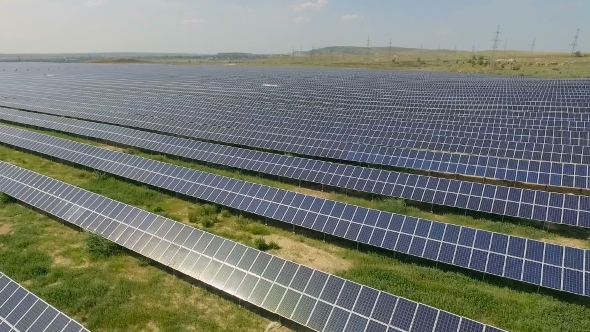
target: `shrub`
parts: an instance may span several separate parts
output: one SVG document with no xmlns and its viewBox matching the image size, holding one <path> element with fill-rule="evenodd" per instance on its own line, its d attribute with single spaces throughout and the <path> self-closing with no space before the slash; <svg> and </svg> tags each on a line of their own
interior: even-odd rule
<svg viewBox="0 0 590 332">
<path fill-rule="evenodd" d="M 16 203 L 16 199 L 4 193 L 0 193 L 0 206 Z"/>
<path fill-rule="evenodd" d="M 98 180 L 103 181 L 107 180 L 111 177 L 108 173 L 100 171 L 96 171 L 95 173 L 96 173 Z"/>
<path fill-rule="evenodd" d="M 92 257 L 97 258 L 104 258 L 113 256 L 118 255 L 122 253 L 122 247 L 115 243 L 95 233 L 87 232 L 84 239 L 85 248 Z"/>
<path fill-rule="evenodd" d="M 231 214 L 228 210 L 224 209 L 220 211 L 220 213 L 223 218 L 227 218 L 231 217 Z"/>
<path fill-rule="evenodd" d="M 270 233 L 269 229 L 263 225 L 257 223 L 253 223 L 250 228 L 250 232 L 255 235 L 269 235 Z"/>
<path fill-rule="evenodd" d="M 575 57 L 582 57 L 582 55 L 580 51 L 576 51 L 574 54 Z"/>
<path fill-rule="evenodd" d="M 480 57 L 477 62 L 478 65 L 483 65 L 484 63 L 484 61 L 482 57 Z"/>
<path fill-rule="evenodd" d="M 408 208 L 404 200 L 402 199 L 392 198 L 388 198 L 377 202 L 379 203 L 378 204 L 378 209 L 383 211 L 400 214 L 407 214 L 408 212 Z"/>
<path fill-rule="evenodd" d="M 272 241 L 268 243 L 262 238 L 257 238 L 255 241 L 255 246 L 258 250 L 262 251 L 266 251 L 276 249 L 280 249 L 280 247 L 276 242 Z"/>
<path fill-rule="evenodd" d="M 516 65 L 517 66 L 513 66 L 512 70 L 520 70 L 520 66 Z"/>
<path fill-rule="evenodd" d="M 160 213 L 164 211 L 164 209 L 162 207 L 158 206 L 154 208 L 153 211 L 155 213 Z"/>
<path fill-rule="evenodd" d="M 417 60 L 418 64 L 419 63 L 422 61 L 420 57 L 418 57 Z"/>
<path fill-rule="evenodd" d="M 208 228 L 213 227 L 217 222 L 217 220 L 215 218 L 207 216 L 208 217 L 203 217 L 201 220 L 201 225 L 202 223 L 203 227 Z"/>
<path fill-rule="evenodd" d="M 217 206 L 210 204 L 201 204 L 203 205 L 198 205 L 191 211 L 194 213 L 198 216 L 208 216 L 212 215 L 217 214 L 218 210 Z"/>
</svg>

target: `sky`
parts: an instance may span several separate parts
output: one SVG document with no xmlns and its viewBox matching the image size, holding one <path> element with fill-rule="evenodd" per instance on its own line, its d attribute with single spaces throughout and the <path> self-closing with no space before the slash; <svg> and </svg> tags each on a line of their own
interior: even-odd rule
<svg viewBox="0 0 590 332">
<path fill-rule="evenodd" d="M 174 52 L 208 54 L 222 52 L 289 53 L 293 48 L 307 50 L 314 46 L 364 46 L 369 35 L 372 46 L 387 46 L 391 38 L 393 46 L 434 49 L 438 48 L 470 50 L 474 44 L 476 50 L 491 49 L 496 28 L 500 24 L 499 49 L 503 49 L 505 40 L 509 50 L 530 50 L 532 41 L 536 38 L 535 51 L 570 51 L 576 30 L 580 28 L 579 51 L 590 51 L 590 0 L 419 0 L 415 1 L 375 0 L 192 0 L 0 0 L 0 53 L 83 53 L 106 52 Z"/>
</svg>

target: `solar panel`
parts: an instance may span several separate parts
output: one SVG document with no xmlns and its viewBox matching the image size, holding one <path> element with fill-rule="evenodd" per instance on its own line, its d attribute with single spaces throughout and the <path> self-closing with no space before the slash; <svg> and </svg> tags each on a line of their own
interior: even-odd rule
<svg viewBox="0 0 590 332">
<path fill-rule="evenodd" d="M 473 325 L 485 331 L 499 331 L 492 327 L 479 323 L 365 286 L 262 252 L 200 230 L 81 189 L 36 173 L 4 162 L 0 162 L 0 190 L 23 202 L 82 228 L 99 234 L 120 245 L 243 300 L 317 331 L 381 331 L 386 330 L 417 331 L 412 327 L 414 321 L 442 315 L 456 318 L 448 330 L 459 330 L 463 324 Z M 429 329 L 433 331 L 440 325 L 432 324 Z"/>
<path fill-rule="evenodd" d="M 400 147 L 512 158 L 588 164 L 590 158 L 585 130 L 590 119 L 584 111 L 588 106 L 586 81 L 537 80 L 479 76 L 404 72 L 336 71 L 236 68 L 231 69 L 207 68 L 193 68 L 176 71 L 167 67 L 136 67 L 120 71 L 100 66 L 81 66 L 72 71 L 48 78 L 17 71 L 6 72 L 0 79 L 1 88 L 9 98 L 1 102 L 5 105 L 20 108 L 82 116 L 97 120 L 110 117 L 114 123 L 131 123 L 155 130 L 170 130 L 179 135 L 201 135 L 201 138 L 332 158 L 358 157 L 361 162 L 376 162 L 390 153 L 378 153 L 377 148 Z M 91 75 L 93 80 L 87 80 L 85 75 Z"/>
<path fill-rule="evenodd" d="M 89 331 L 82 326 L 24 288 L 4 274 L 0 271 L 0 331 L 13 332 L 36 332 L 49 331 L 76 332 Z"/>
<path fill-rule="evenodd" d="M 309 181 L 344 187 L 337 182 L 331 183 L 326 175 L 335 173 L 339 164 L 321 161 L 313 161 L 297 157 L 283 156 L 265 152 L 257 152 L 253 158 L 253 150 L 218 145 L 213 143 L 197 142 L 186 139 L 177 138 L 172 141 L 161 135 L 154 133 L 149 133 L 115 126 L 22 111 L 0 108 L 0 120 L 52 129 L 85 136 L 99 138 L 119 143 L 179 156 L 241 168 Z M 455 159 L 453 155 L 440 152 L 419 153 L 412 157 L 398 158 L 403 149 L 390 149 L 379 153 L 385 154 L 390 166 L 405 167 L 437 172 L 448 172 L 452 169 L 456 174 L 502 180 L 514 181 L 554 187 L 564 187 L 584 189 L 588 187 L 588 165 L 551 162 L 542 162 L 547 171 L 540 171 L 538 163 L 520 159 L 498 158 L 460 155 L 461 158 Z M 320 163 L 318 177 L 308 172 L 295 172 L 295 165 L 310 163 Z M 378 178 L 387 179 L 390 171 L 374 169 L 372 174 L 368 172 L 358 173 L 365 179 L 371 174 L 370 179 L 374 180 Z M 382 194 L 391 194 L 375 188 L 373 181 L 363 185 L 347 186 L 358 191 L 370 191 Z M 550 176 L 538 176 L 545 173 Z M 357 166 L 347 166 L 351 168 L 357 168 Z M 373 162 L 370 157 L 368 163 Z"/>
<path fill-rule="evenodd" d="M 544 192 L 518 188 L 510 188 L 487 184 L 474 184 L 464 181 L 440 179 L 428 176 L 412 175 L 390 171 L 343 165 L 320 161 L 313 161 L 282 155 L 283 164 L 276 164 L 272 159 L 279 159 L 277 155 L 268 154 L 268 163 L 259 161 L 257 166 L 249 166 L 253 160 L 241 156 L 253 152 L 235 148 L 226 147 L 226 157 L 229 161 L 222 164 L 282 176 L 287 176 L 287 164 L 313 163 L 313 169 L 296 167 L 300 172 L 291 176 L 302 180 L 333 185 L 331 176 L 339 176 L 340 180 L 336 186 L 359 191 L 441 205 L 508 216 L 590 228 L 590 205 L 577 203 L 586 200 L 585 196 L 555 193 L 548 194 Z M 192 158 L 198 153 L 202 154 L 201 160 L 209 162 L 218 162 L 219 154 L 208 149 L 212 144 L 180 139 L 175 139 L 177 146 L 154 143 L 171 139 L 169 137 L 150 133 L 134 132 L 122 134 L 118 139 L 114 131 L 125 133 L 128 129 L 97 124 L 77 127 L 73 132 L 77 134 L 111 140 L 121 143 L 171 154 L 178 150 L 177 156 Z M 326 170 L 342 165 L 340 174 L 332 174 L 312 171 L 317 168 Z M 550 195 L 550 200 L 540 201 L 541 195 Z M 528 202 L 524 197 L 540 197 L 534 201 Z M 139 139 L 135 136 L 151 136 L 149 140 Z M 64 125 L 60 123 L 53 128 L 64 130 Z M 37 120 L 28 123 L 39 124 Z M 42 136 L 35 134 L 35 140 Z M 259 152 L 260 157 L 266 153 Z M 21 144 L 20 139 L 15 141 Z M 340 183 L 345 179 L 346 183 Z"/>
<path fill-rule="evenodd" d="M 569 267 L 562 263 L 569 258 L 563 256 L 558 259 L 547 257 L 540 258 L 523 255 L 528 248 L 535 248 L 539 251 L 555 246 L 549 243 L 443 223 L 369 209 L 228 178 L 88 145 L 14 128 L 6 127 L 0 134 L 0 139 L 16 132 L 11 139 L 3 141 L 59 158 L 185 195 L 208 201 L 328 234 L 386 249 L 461 267 L 585 296 L 590 296 L 590 289 L 583 288 L 590 276 L 584 264 Z M 558 246 L 556 250 L 568 251 L 585 258 L 587 250 Z M 521 270 L 524 263 L 539 268 Z M 568 283 L 561 282 L 568 273 Z M 502 246 L 510 243 L 508 250 Z"/>
</svg>

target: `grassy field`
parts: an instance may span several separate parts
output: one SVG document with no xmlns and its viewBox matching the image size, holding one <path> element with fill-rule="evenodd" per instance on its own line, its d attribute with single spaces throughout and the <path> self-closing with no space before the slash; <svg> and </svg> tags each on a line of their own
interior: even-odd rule
<svg viewBox="0 0 590 332">
<path fill-rule="evenodd" d="M 211 205 L 188 202 L 148 188 L 53 162 L 43 158 L 0 146 L 0 159 L 81 187 L 106 196 L 171 218 L 254 247 L 259 246 L 262 239 L 267 243 L 275 242 L 278 246 L 268 252 L 380 289 L 512 331 L 590 331 L 590 302 L 578 297 L 542 290 L 518 283 L 403 257 L 368 251 L 357 251 L 335 241 L 326 242 L 277 227 L 269 226 Z M 94 330 L 101 331 L 131 331 L 135 330 L 176 331 L 223 330 L 262 331 L 269 321 L 243 309 L 234 303 L 211 294 L 152 266 L 145 260 L 122 254 L 106 257 L 95 257 L 87 248 L 88 236 L 12 203 L 4 202 L 0 208 L 0 269 L 29 289 Z M 532 237 L 580 241 L 528 227 L 506 224 L 506 228 L 517 229 Z M 407 209 L 408 213 L 425 213 L 405 206 L 397 201 L 385 203 L 342 197 L 363 204 Z M 480 223 L 492 225 L 491 221 L 446 215 L 439 218 L 464 219 L 466 223 Z"/>
<path fill-rule="evenodd" d="M 286 56 L 249 60 L 209 60 L 164 58 L 147 60 L 151 63 L 182 65 L 204 65 L 274 66 L 301 67 L 344 68 L 415 70 L 453 72 L 539 77 L 550 78 L 577 78 L 590 77 L 590 57 L 587 53 L 577 57 L 567 53 L 529 52 L 522 51 L 500 50 L 493 53 L 489 51 L 474 52 L 443 50 L 423 50 L 407 49 L 400 51 L 394 51 L 390 56 L 386 49 L 381 48 L 379 54 L 343 54 L 335 51 L 330 56 L 329 49 L 325 48 L 312 55 Z"/>
</svg>

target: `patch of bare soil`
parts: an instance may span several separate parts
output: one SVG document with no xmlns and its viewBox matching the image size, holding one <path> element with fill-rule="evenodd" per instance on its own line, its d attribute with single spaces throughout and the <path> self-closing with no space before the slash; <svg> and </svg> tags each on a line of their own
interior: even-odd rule
<svg viewBox="0 0 590 332">
<path fill-rule="evenodd" d="M 540 241 L 557 244 L 560 245 L 573 247 L 578 248 L 588 248 L 588 242 L 585 240 L 568 238 L 562 237 L 557 238 L 545 239 L 540 239 Z"/>
<path fill-rule="evenodd" d="M 12 225 L 8 224 L 0 224 L 0 235 L 6 235 L 11 233 L 13 228 Z"/>
<path fill-rule="evenodd" d="M 299 187 L 295 188 L 290 189 L 299 193 L 316 197 L 326 199 L 330 199 L 330 193 L 310 189 L 306 188 Z"/>
<path fill-rule="evenodd" d="M 276 242 L 282 249 L 272 250 L 271 253 L 275 253 L 279 256 L 286 259 L 317 269 L 330 273 L 332 273 L 347 270 L 352 266 L 350 262 L 326 250 L 313 247 L 305 243 L 297 241 L 277 235 L 270 235 L 265 237 L 267 240 Z"/>
<path fill-rule="evenodd" d="M 110 145 L 103 145 L 102 148 L 113 151 L 125 153 L 126 151 L 126 149 Z"/>
</svg>

